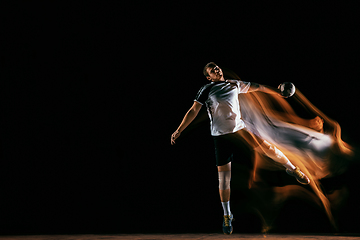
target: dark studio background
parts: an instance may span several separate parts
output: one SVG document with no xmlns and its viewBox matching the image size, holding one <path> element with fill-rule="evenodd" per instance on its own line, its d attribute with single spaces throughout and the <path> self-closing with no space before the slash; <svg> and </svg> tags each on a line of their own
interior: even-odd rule
<svg viewBox="0 0 360 240">
<path fill-rule="evenodd" d="M 180 2 L 108 1 L 88 2 L 84 1 L 60 2 L 2 2 L 3 62 L 1 74 L 0 215 L 0 234 L 64 233 L 191 232 L 220 232 L 222 211 L 218 195 L 217 177 L 212 142 L 206 124 L 184 135 L 175 146 L 170 146 L 170 137 L 191 105 L 199 88 L 207 82 L 202 73 L 203 66 L 211 60 L 223 67 L 233 70 L 244 80 L 276 86 L 285 81 L 292 81 L 307 98 L 326 114 L 341 124 L 345 141 L 357 147 L 359 127 L 357 118 L 359 62 L 359 9 L 354 1 L 339 2 L 321 1 L 314 2 L 294 1 L 240 1 L 233 3 L 211 1 L 201 4 Z M 285 206 L 278 218 L 276 232 L 332 231 L 327 221 L 320 211 L 315 211 L 300 203 Z M 353 162 L 348 173 L 339 180 L 348 186 L 349 198 L 339 215 L 340 232 L 356 232 L 359 212 L 358 199 L 357 162 Z M 260 231 L 259 218 L 245 215 L 238 216 L 235 232 Z M 293 205 L 302 214 L 298 221 L 287 214 Z M 301 221 L 307 213 L 307 221 Z"/>
</svg>

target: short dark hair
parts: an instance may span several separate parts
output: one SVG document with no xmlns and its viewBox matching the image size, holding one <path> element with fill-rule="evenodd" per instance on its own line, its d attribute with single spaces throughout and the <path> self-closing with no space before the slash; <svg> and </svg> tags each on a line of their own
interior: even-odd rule
<svg viewBox="0 0 360 240">
<path fill-rule="evenodd" d="M 207 71 L 208 68 L 212 68 L 216 66 L 217 66 L 214 62 L 210 62 L 206 64 L 203 70 L 203 74 L 207 77 L 209 77 L 209 75 Z"/>
</svg>

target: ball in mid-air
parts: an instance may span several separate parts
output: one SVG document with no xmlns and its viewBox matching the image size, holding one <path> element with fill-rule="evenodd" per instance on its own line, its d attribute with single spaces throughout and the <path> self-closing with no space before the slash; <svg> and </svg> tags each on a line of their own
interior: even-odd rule
<svg viewBox="0 0 360 240">
<path fill-rule="evenodd" d="M 279 91 L 280 89 L 280 94 L 285 98 L 286 98 L 290 97 L 294 95 L 296 89 L 293 83 L 289 82 L 283 82 L 285 83 L 281 83 L 278 87 Z"/>
</svg>

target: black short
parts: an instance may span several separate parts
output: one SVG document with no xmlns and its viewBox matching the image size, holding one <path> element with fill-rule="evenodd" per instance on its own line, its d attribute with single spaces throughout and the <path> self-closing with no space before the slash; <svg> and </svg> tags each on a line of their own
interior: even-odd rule
<svg viewBox="0 0 360 240">
<path fill-rule="evenodd" d="M 226 164 L 234 160 L 234 154 L 238 154 L 245 155 L 249 156 L 249 152 L 251 155 L 253 148 L 262 143 L 263 140 L 243 129 L 237 132 L 218 136 L 213 136 L 215 149 L 216 166 L 221 166 Z"/>
</svg>

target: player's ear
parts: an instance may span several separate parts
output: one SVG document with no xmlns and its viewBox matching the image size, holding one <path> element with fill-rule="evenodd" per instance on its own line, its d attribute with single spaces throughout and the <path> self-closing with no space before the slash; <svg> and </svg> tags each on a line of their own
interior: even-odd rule
<svg viewBox="0 0 360 240">
<path fill-rule="evenodd" d="M 211 77 L 207 76 L 207 78 L 206 76 L 207 80 L 211 81 Z"/>
</svg>

